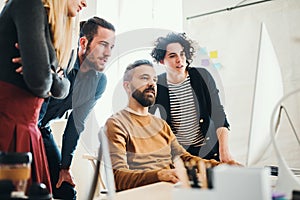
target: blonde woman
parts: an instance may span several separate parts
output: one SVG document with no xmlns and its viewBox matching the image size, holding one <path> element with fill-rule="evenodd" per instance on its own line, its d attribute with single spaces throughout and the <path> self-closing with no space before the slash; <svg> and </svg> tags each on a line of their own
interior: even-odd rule
<svg viewBox="0 0 300 200">
<path fill-rule="evenodd" d="M 72 35 L 74 31 L 75 17 L 80 10 L 86 6 L 86 0 L 8 0 L 5 5 L 0 15 L 0 71 L 0 151 L 11 152 L 31 152 L 33 155 L 31 179 L 30 178 L 28 187 L 33 182 L 45 183 L 48 189 L 51 191 L 51 187 L 47 161 L 41 135 L 37 126 L 37 121 L 40 109 L 44 98 L 51 96 L 55 98 L 63 98 L 67 96 L 70 84 L 67 79 L 57 74 L 58 69 L 66 67 L 70 56 L 72 41 Z M 20 73 L 20 64 L 12 63 L 12 58 L 17 58 L 22 57 L 22 68 Z M 13 44 L 18 44 L 18 50 Z"/>
</svg>

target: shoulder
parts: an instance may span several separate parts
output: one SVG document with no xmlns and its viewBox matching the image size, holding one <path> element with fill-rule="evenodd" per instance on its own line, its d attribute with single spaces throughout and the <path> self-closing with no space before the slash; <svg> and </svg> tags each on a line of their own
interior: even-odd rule
<svg viewBox="0 0 300 200">
<path fill-rule="evenodd" d="M 44 8 L 44 5 L 42 0 L 26 0 L 26 3 L 31 5 L 32 7 L 32 5 L 37 6 Z M 24 3 L 24 0 L 20 0 L 18 1 L 23 1 Z"/>
<path fill-rule="evenodd" d="M 107 77 L 104 73 L 100 72 L 96 72 L 95 76 L 96 78 L 96 83 L 94 84 L 97 84 L 97 91 L 103 93 L 106 87 L 107 83 Z"/>
<path fill-rule="evenodd" d="M 106 88 L 107 82 L 107 78 L 105 74 L 103 73 L 99 73 L 98 71 L 97 76 L 98 81 L 96 93 L 96 98 L 100 98 L 100 97 L 105 90 Z"/>
<path fill-rule="evenodd" d="M 156 77 L 158 77 L 158 81 L 161 81 L 166 80 L 166 72 L 160 74 Z"/>
<path fill-rule="evenodd" d="M 21 0 L 11 0 L 7 3 L 10 4 L 11 4 L 15 6 L 15 8 L 18 8 L 19 6 L 20 9 L 25 11 L 25 7 L 27 10 L 29 7 L 30 11 L 29 9 L 30 12 L 35 11 L 39 11 L 37 10 L 43 9 L 44 12 L 44 6 L 41 0 L 25 0 L 27 1 Z"/>
<path fill-rule="evenodd" d="M 164 72 L 160 74 L 159 73 L 158 78 L 162 78 L 166 77 L 166 72 Z"/>
<path fill-rule="evenodd" d="M 156 77 L 158 77 L 157 84 L 158 87 L 164 86 L 165 88 L 167 85 L 167 75 L 165 72 L 160 74 Z"/>
<path fill-rule="evenodd" d="M 200 67 L 190 67 L 188 70 L 188 72 L 192 80 L 195 79 L 199 79 L 199 77 L 201 77 L 206 81 L 208 81 L 213 78 L 212 77 L 210 73 L 207 69 Z"/>
<path fill-rule="evenodd" d="M 99 84 L 100 84 L 105 82 L 106 84 L 107 80 L 107 77 L 104 73 L 100 72 L 98 72 L 97 75 L 99 79 Z"/>
<path fill-rule="evenodd" d="M 118 126 L 119 126 L 118 123 L 119 125 L 121 120 L 119 114 L 120 113 L 116 113 L 112 115 L 106 120 L 105 125 L 107 128 L 107 130 L 112 130 L 113 129 Z M 112 131 L 108 131 L 110 132 Z"/>
<path fill-rule="evenodd" d="M 120 140 L 120 138 L 125 137 L 127 137 L 127 132 L 125 128 L 124 127 L 122 118 L 120 118 L 120 114 L 119 112 L 110 116 L 107 120 L 105 124 L 106 133 L 110 140 L 115 141 L 115 142 Z"/>
<path fill-rule="evenodd" d="M 128 118 L 129 117 L 127 117 L 129 113 L 123 109 L 123 110 L 117 112 L 113 114 L 108 118 L 106 123 L 111 123 L 109 124 L 116 123 L 121 123 L 119 122 L 123 121 Z"/>
<path fill-rule="evenodd" d="M 164 120 L 155 116 L 154 117 L 156 121 L 157 127 L 160 127 L 160 131 L 159 131 L 161 135 L 165 138 L 169 138 L 170 141 L 174 139 L 175 137 L 175 136 L 172 130 L 171 129 L 170 125 Z"/>
<path fill-rule="evenodd" d="M 164 120 L 152 114 L 148 115 L 154 120 L 159 122 L 162 123 L 164 122 Z"/>
<path fill-rule="evenodd" d="M 11 13 L 14 19 L 21 23 L 27 23 L 24 25 L 29 26 L 35 24 L 38 22 L 43 24 L 47 21 L 45 21 L 46 15 L 46 11 L 44 6 L 41 0 L 11 0 L 7 3 L 11 5 Z"/>
<path fill-rule="evenodd" d="M 188 71 L 190 75 L 191 74 L 200 73 L 201 75 L 204 74 L 209 74 L 208 70 L 202 67 L 189 67 Z"/>
<path fill-rule="evenodd" d="M 160 127 L 163 127 L 168 129 L 169 126 L 165 120 L 152 114 L 149 115 L 153 118 L 152 119 L 155 123 L 160 125 Z"/>
<path fill-rule="evenodd" d="M 131 118 L 129 117 L 129 113 L 125 110 L 121 110 L 111 115 L 107 120 L 105 124 L 106 128 L 107 128 L 108 134 L 127 135 L 128 131 L 128 129 L 130 126 L 131 122 Z"/>
</svg>

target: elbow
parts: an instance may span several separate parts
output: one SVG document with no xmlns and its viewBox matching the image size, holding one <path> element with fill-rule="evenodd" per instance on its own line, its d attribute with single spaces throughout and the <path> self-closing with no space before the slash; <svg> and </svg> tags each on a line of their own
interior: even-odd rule
<svg viewBox="0 0 300 200">
<path fill-rule="evenodd" d="M 67 97 L 69 93 L 70 87 L 70 83 L 68 79 L 64 78 L 62 78 L 62 79 L 57 76 L 53 76 L 53 81 L 50 92 L 51 92 L 52 97 L 59 99 L 63 99 Z"/>
<path fill-rule="evenodd" d="M 32 94 L 38 97 L 45 98 L 46 98 L 50 96 L 50 89 L 51 83 L 52 82 L 48 81 L 42 80 L 44 81 L 27 82 L 26 82 L 28 89 L 32 92 L 30 93 L 34 93 Z"/>
<path fill-rule="evenodd" d="M 59 89 L 52 89 L 51 87 L 51 96 L 57 99 L 63 99 L 67 97 L 69 93 L 69 91 L 70 85 L 66 86 L 64 86 Z"/>
<path fill-rule="evenodd" d="M 66 97 L 69 93 L 70 86 L 70 82 L 66 79 L 60 80 L 58 81 L 59 78 L 55 77 L 56 78 L 47 79 L 43 79 L 32 81 L 26 81 L 26 83 L 29 89 L 34 95 L 42 98 L 46 98 L 50 96 L 54 97 L 55 98 L 62 99 Z M 28 80 L 32 80 L 34 79 L 30 79 Z"/>
<path fill-rule="evenodd" d="M 50 96 L 50 92 L 49 90 L 45 90 L 41 88 L 31 88 L 31 92 L 36 96 L 42 98 L 46 98 Z"/>
</svg>

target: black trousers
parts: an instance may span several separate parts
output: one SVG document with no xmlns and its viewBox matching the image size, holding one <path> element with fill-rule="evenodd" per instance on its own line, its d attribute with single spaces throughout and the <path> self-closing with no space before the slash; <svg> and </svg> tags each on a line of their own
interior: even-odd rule
<svg viewBox="0 0 300 200">
<path fill-rule="evenodd" d="M 56 188 L 56 184 L 59 178 L 60 167 L 61 155 L 60 151 L 53 137 L 50 127 L 40 128 L 42 135 L 44 144 L 48 162 L 51 179 L 51 184 L 52 188 L 53 198 L 57 199 L 70 200 L 76 200 L 76 191 L 74 187 L 68 183 L 67 182 L 63 182 L 60 188 Z"/>
</svg>

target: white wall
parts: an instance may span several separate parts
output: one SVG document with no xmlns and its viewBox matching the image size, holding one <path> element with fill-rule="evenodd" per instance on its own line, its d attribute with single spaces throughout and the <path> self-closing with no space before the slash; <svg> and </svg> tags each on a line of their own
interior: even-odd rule
<svg viewBox="0 0 300 200">
<path fill-rule="evenodd" d="M 187 20 L 186 18 L 192 16 L 236 5 L 239 1 L 230 1 L 230 4 L 224 0 L 218 0 L 213 5 L 221 5 L 213 7 L 211 2 L 205 1 L 197 1 L 197 6 L 193 0 L 183 0 L 183 11 L 184 29 L 192 39 L 198 41 L 201 47 L 205 47 L 208 52 L 218 50 L 218 58 L 210 61 L 220 63 L 222 67 L 217 70 L 224 92 L 224 103 L 231 126 L 230 141 L 231 151 L 236 158 L 243 163 L 245 163 L 247 151 L 251 116 L 252 104 L 254 90 L 259 40 L 261 22 L 265 23 L 282 71 L 284 91 L 285 94 L 299 87 L 300 79 L 300 61 L 299 57 L 300 47 L 300 26 L 296 19 L 300 19 L 300 1 L 296 0 L 277 0 L 242 8 Z M 272 77 L 272 71 L 270 71 L 267 78 Z M 278 88 L 270 88 L 270 90 L 275 90 Z M 249 0 L 244 3 L 249 3 Z"/>
<path fill-rule="evenodd" d="M 91 167 L 85 164 L 87 163 L 81 159 L 81 155 L 85 153 L 96 154 L 99 144 L 97 135 L 99 127 L 103 125 L 108 117 L 117 110 L 125 107 L 127 97 L 120 82 L 122 78 L 125 69 L 127 65 L 137 59 L 147 59 L 151 60 L 149 46 L 150 48 L 157 37 L 165 34 L 170 31 L 182 31 L 182 8 L 181 0 L 142 0 L 87 0 L 88 6 L 86 13 L 81 14 L 80 19 L 86 19 L 95 15 L 104 18 L 113 24 L 116 29 L 116 44 L 105 70 L 108 80 L 106 90 L 92 112 L 87 121 L 87 127 L 82 134 L 80 141 L 79 148 L 76 152 L 72 168 L 76 180 L 80 180 L 77 187 L 79 195 L 79 199 L 84 199 L 88 194 L 91 181 Z M 94 7 L 90 10 L 91 5 Z"/>
<path fill-rule="evenodd" d="M 101 17 L 114 24 L 116 29 L 117 41 L 111 61 L 107 66 L 106 73 L 108 77 L 108 83 L 106 91 L 87 120 L 87 128 L 82 134 L 80 141 L 76 150 L 73 162 L 71 168 L 77 184 L 78 195 L 78 199 L 86 199 L 92 181 L 93 169 L 89 161 L 82 159 L 82 155 L 88 153 L 96 156 L 98 144 L 98 129 L 115 110 L 125 106 L 126 102 L 113 102 L 113 95 L 123 90 L 118 84 L 123 74 L 125 67 L 134 60 L 144 58 L 151 59 L 149 55 L 150 52 L 147 48 L 151 46 L 157 34 L 161 34 L 164 30 L 171 31 L 182 31 L 182 15 L 181 0 L 165 0 L 163 1 L 157 0 L 87 0 L 88 7 L 83 9 L 83 11 L 79 14 L 80 20 L 86 20 L 91 17 L 96 16 Z M 64 128 L 65 120 L 53 122 L 52 126 L 54 127 L 55 137 L 60 145 Z M 4 0 L 0 0 L 0 6 L 2 6 Z M 123 95 L 122 99 L 127 99 Z"/>
<path fill-rule="evenodd" d="M 4 0 L 0 0 L 0 9 L 1 11 L 4 4 Z"/>
<path fill-rule="evenodd" d="M 286 93 L 298 87 L 300 80 L 300 61 L 299 57 L 300 47 L 300 27 L 298 22 L 300 18 L 300 0 L 279 0 L 238 9 L 227 12 L 186 20 L 187 17 L 237 5 L 242 0 L 216 0 L 212 1 L 202 0 L 182 0 L 182 11 L 181 7 L 181 0 L 162 0 L 143 1 L 137 0 L 87 0 L 88 6 L 80 15 L 80 19 L 86 19 L 95 15 L 105 18 L 114 24 L 117 30 L 117 36 L 129 31 L 148 28 L 178 31 L 185 31 L 190 37 L 198 42 L 201 47 L 205 47 L 208 52 L 218 50 L 218 58 L 211 61 L 221 63 L 221 68 L 216 69 L 210 66 L 210 70 L 214 75 L 221 90 L 221 96 L 231 125 L 230 142 L 231 151 L 240 162 L 245 163 L 247 150 L 254 87 L 260 23 L 265 22 L 278 57 L 283 75 L 284 91 Z M 108 83 L 115 83 L 108 87 L 105 94 L 97 105 L 88 122 L 89 129 L 85 131 L 75 155 L 72 167 L 77 184 L 79 199 L 85 199 L 92 179 L 92 168 L 88 161 L 82 159 L 82 153 L 94 153 L 94 148 L 97 144 L 97 129 L 112 112 L 112 93 L 108 94 L 108 91 L 114 92 L 124 68 L 129 60 L 143 57 L 141 52 L 136 55 L 127 55 L 128 60 L 123 59 L 108 67 L 112 70 L 112 75 L 117 69 L 117 74 L 109 76 Z M 199 65 L 200 61 L 196 59 L 194 64 Z M 0 7 L 4 1 L 0 0 Z M 249 3 L 255 0 L 244 2 Z M 63 134 L 61 129 L 59 134 Z M 136 41 L 127 41 L 131 43 Z"/>
</svg>

